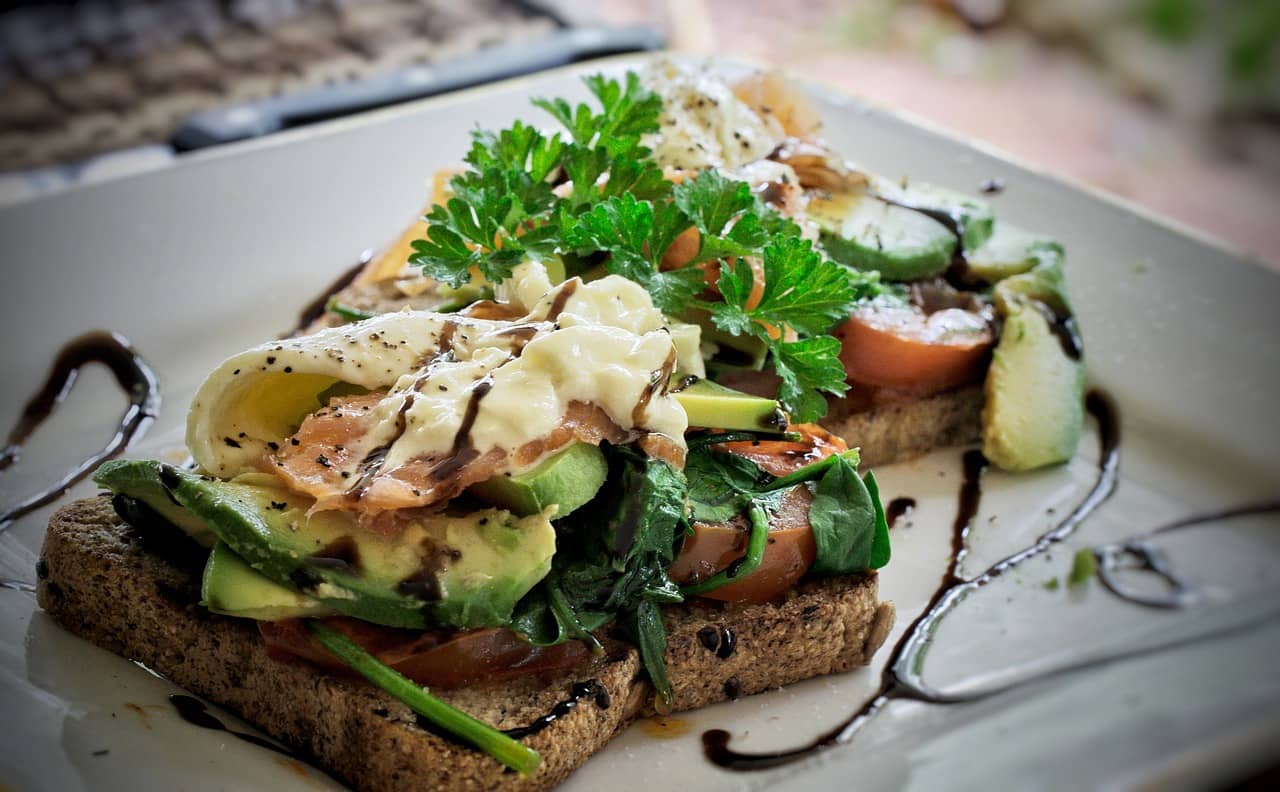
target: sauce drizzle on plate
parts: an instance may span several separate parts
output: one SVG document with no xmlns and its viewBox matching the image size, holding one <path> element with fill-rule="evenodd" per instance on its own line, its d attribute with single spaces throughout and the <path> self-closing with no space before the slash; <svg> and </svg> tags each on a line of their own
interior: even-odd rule
<svg viewBox="0 0 1280 792">
<path fill-rule="evenodd" d="M 158 414 L 160 399 L 158 382 L 152 370 L 127 339 L 114 332 L 92 331 L 70 341 L 58 353 L 42 386 L 29 401 L 8 436 L 6 446 L 0 453 L 0 472 L 5 471 L 18 461 L 24 444 L 68 396 L 81 370 L 89 364 L 99 363 L 108 367 L 129 401 L 111 438 L 103 448 L 80 461 L 50 485 L 0 513 L 0 533 L 28 513 L 53 501 L 94 470 L 100 463 L 121 453 L 134 439 L 142 434 Z"/>
</svg>

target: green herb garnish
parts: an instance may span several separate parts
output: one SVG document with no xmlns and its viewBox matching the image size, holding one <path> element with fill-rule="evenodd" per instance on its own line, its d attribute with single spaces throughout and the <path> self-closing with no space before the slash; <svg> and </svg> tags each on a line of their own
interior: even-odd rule
<svg viewBox="0 0 1280 792">
<path fill-rule="evenodd" d="M 508 767 L 527 775 L 537 770 L 541 763 L 541 758 L 537 751 L 524 745 L 491 726 L 455 708 L 432 695 L 424 688 L 378 660 L 342 633 L 319 621 L 310 620 L 306 622 L 309 630 L 325 648 L 372 683 L 390 694 L 430 722 L 482 750 Z"/>
<path fill-rule="evenodd" d="M 1083 548 L 1077 552 L 1073 558 L 1072 566 L 1068 574 L 1067 581 L 1068 586 L 1075 587 L 1085 583 L 1097 573 L 1097 563 L 1092 548 Z"/>
<path fill-rule="evenodd" d="M 681 592 L 665 573 L 673 561 L 676 537 L 683 529 L 687 483 L 684 474 L 663 461 L 647 458 L 626 447 L 610 447 L 610 475 L 597 498 L 557 524 L 558 538 L 552 573 L 518 604 L 511 627 L 534 643 L 546 645 L 574 639 L 615 621 L 637 646 L 661 701 L 669 703 L 671 694 L 662 659 L 666 639 L 657 605 L 683 601 Z"/>
<path fill-rule="evenodd" d="M 823 393 L 842 395 L 847 389 L 837 340 L 824 334 L 849 314 L 857 301 L 879 293 L 878 276 L 849 269 L 830 260 L 799 234 L 799 228 L 755 197 L 749 186 L 711 169 L 678 184 L 668 181 L 640 140 L 658 129 L 661 99 L 640 85 L 638 75 L 629 72 L 623 83 L 596 75 L 584 80 L 600 107 L 539 98 L 534 105 L 550 113 L 568 132 L 547 135 L 520 121 L 502 132 L 476 131 L 466 160 L 471 169 L 450 181 L 455 196 L 427 214 L 428 238 L 415 241 L 411 259 L 426 275 L 456 288 L 471 281 L 476 272 L 493 284 L 508 278 L 520 262 L 560 256 L 576 261 L 603 261 L 604 270 L 642 284 L 660 309 L 671 316 L 708 315 L 717 328 L 732 335 L 762 339 L 781 382 L 779 397 L 797 422 L 816 420 L 827 412 Z M 663 271 L 660 264 L 674 240 L 694 228 L 700 245 L 689 266 Z M 708 299 L 701 262 L 720 262 L 719 299 Z M 761 259 L 764 272 L 763 296 L 752 306 L 756 275 L 745 259 Z"/>
<path fill-rule="evenodd" d="M 342 303 L 335 299 L 330 299 L 326 305 L 326 310 L 334 314 L 347 321 L 353 322 L 360 321 L 371 318 L 376 314 Z"/>
</svg>

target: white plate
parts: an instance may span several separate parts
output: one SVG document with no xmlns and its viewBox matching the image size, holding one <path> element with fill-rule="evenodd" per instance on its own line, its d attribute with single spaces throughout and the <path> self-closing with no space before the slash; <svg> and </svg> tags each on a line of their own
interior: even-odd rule
<svg viewBox="0 0 1280 792">
<path fill-rule="evenodd" d="M 1241 620 L 1250 624 L 1229 635 L 1044 681 L 984 702 L 955 706 L 894 702 L 851 741 L 811 761 L 756 775 L 724 772 L 702 759 L 698 736 L 704 728 L 727 727 L 736 747 L 750 750 L 797 745 L 840 721 L 874 690 L 887 648 L 872 667 L 680 716 L 689 733 L 663 741 L 633 727 L 573 776 L 566 789 L 649 789 L 668 782 L 701 789 L 752 787 L 966 788 L 1130 786 L 1150 781 L 1178 786 L 1230 780 L 1273 760 L 1280 735 L 1280 624 L 1268 615 L 1280 600 L 1280 525 L 1274 517 L 1215 524 L 1179 537 L 1175 563 L 1211 587 L 1213 604 L 1183 612 L 1156 612 L 1117 601 L 1096 583 L 1048 592 L 1045 580 L 1064 577 L 1076 549 L 1132 535 L 1182 515 L 1274 497 L 1280 483 L 1280 432 L 1273 412 L 1280 390 L 1275 342 L 1280 336 L 1280 276 L 1128 209 L 818 86 L 810 86 L 834 146 L 876 171 L 974 191 L 985 178 L 1000 177 L 1008 188 L 993 198 L 999 217 L 1058 237 L 1067 244 L 1070 285 L 1085 335 L 1090 380 L 1112 392 L 1121 407 L 1123 438 L 1120 488 L 1075 537 L 1009 579 L 980 590 L 938 634 L 925 673 L 936 684 L 991 679 L 1172 635 L 1201 634 Z M 109 327 L 130 337 L 159 373 L 165 398 L 160 418 L 132 455 L 155 455 L 179 446 L 186 404 L 202 377 L 223 357 L 290 328 L 300 307 L 366 248 L 389 241 L 422 204 L 431 172 L 459 160 L 472 125 L 504 126 L 517 114 L 534 120 L 529 95 L 582 95 L 576 78 L 595 67 L 576 67 L 361 116 L 187 158 L 165 170 L 78 189 L 0 213 L 5 282 L 0 324 L 7 363 L 0 385 L 0 425 L 10 425 L 61 343 L 84 330 Z M 22 790 L 308 788 L 332 782 L 246 744 L 186 725 L 165 704 L 173 686 L 58 629 L 23 592 L 0 590 L 0 700 L 7 735 L 0 742 L 0 785 Z M 894 561 L 882 574 L 882 594 L 898 603 L 899 622 L 890 644 L 929 598 L 946 563 L 960 477 L 958 449 L 879 471 L 885 498 L 909 494 L 920 502 L 911 519 L 894 530 Z M 1059 470 L 1019 477 L 990 473 L 965 573 L 970 575 L 1031 541 L 1074 505 L 1093 480 L 1098 444 L 1089 433 L 1076 460 Z M 102 371 L 92 370 L 17 466 L 0 477 L 1 502 L 9 504 L 102 442 L 122 403 Z M 47 509 L 0 536 L 0 576 L 31 580 Z M 640 61 L 621 58 L 606 65 L 615 72 Z"/>
</svg>

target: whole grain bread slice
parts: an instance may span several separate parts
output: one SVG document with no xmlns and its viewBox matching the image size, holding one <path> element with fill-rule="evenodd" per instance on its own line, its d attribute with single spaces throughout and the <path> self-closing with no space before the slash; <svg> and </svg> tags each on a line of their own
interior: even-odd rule
<svg viewBox="0 0 1280 792">
<path fill-rule="evenodd" d="M 874 467 L 917 457 L 939 448 L 969 444 L 979 439 L 981 431 L 981 414 L 984 401 L 983 385 L 973 384 L 922 397 L 910 397 L 868 407 L 847 399 L 833 398 L 828 399 L 828 415 L 820 421 L 824 427 L 859 447 L 862 467 Z"/>
<path fill-rule="evenodd" d="M 552 678 L 529 678 L 436 693 L 442 698 L 502 730 L 527 726 L 568 698 L 574 683 L 596 680 L 606 693 L 585 699 L 543 730 L 524 739 L 543 755 L 543 766 L 530 777 L 510 773 L 490 757 L 420 726 L 415 715 L 398 701 L 359 680 L 327 673 L 307 664 L 271 660 L 252 622 L 212 615 L 198 605 L 202 551 L 179 534 L 134 528 L 117 517 L 106 496 L 73 502 L 56 513 L 49 524 L 38 569 L 38 596 L 41 606 L 67 629 L 106 649 L 142 663 L 190 691 L 228 709 L 355 788 L 365 790 L 484 789 L 543 790 L 557 785 L 634 719 L 653 713 L 653 696 L 634 647 L 611 641 L 604 659 Z M 878 601 L 875 574 L 807 582 L 778 602 L 762 605 L 728 605 L 701 601 L 664 609 L 669 644 L 665 658 L 674 688 L 674 710 L 690 709 L 866 664 L 884 641 L 893 621 L 893 605 Z"/>
</svg>

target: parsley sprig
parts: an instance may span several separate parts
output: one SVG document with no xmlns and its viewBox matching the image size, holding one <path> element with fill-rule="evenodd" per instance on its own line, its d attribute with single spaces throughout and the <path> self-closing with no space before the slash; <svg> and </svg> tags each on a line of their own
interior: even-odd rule
<svg viewBox="0 0 1280 792">
<path fill-rule="evenodd" d="M 559 98 L 533 100 L 565 128 L 549 135 L 521 122 L 497 133 L 476 129 L 466 161 L 471 168 L 450 181 L 453 197 L 427 214 L 428 238 L 414 241 L 411 261 L 428 276 L 457 288 L 479 275 L 493 284 L 506 279 L 520 262 L 567 255 L 587 260 L 603 257 L 605 270 L 644 285 L 661 311 L 677 317 L 703 311 L 726 334 L 760 338 L 781 381 L 779 397 L 797 421 L 810 421 L 826 413 L 825 393 L 840 395 L 847 390 L 837 339 L 824 335 L 862 299 L 879 293 L 877 275 L 851 270 L 831 261 L 800 235 L 798 226 L 758 200 L 748 185 L 712 169 L 677 183 L 667 179 L 642 141 L 645 135 L 659 131 L 661 98 L 643 87 L 634 72 L 620 82 L 597 75 L 585 79 L 600 108 Z M 660 265 L 675 239 L 695 228 L 699 247 L 689 265 L 664 271 Z M 709 297 L 701 263 L 719 262 L 718 298 Z M 763 288 L 756 288 L 757 271 L 749 261 L 762 262 Z"/>
</svg>

